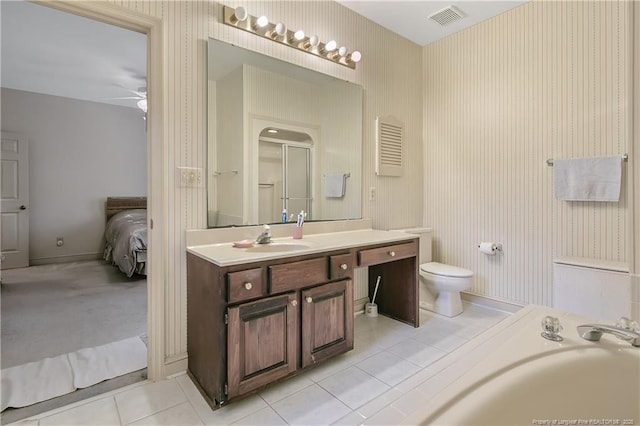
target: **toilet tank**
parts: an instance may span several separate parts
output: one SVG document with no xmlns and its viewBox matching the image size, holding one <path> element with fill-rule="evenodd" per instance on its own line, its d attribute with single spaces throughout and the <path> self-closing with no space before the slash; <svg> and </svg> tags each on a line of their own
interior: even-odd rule
<svg viewBox="0 0 640 426">
<path fill-rule="evenodd" d="M 562 257 L 554 260 L 553 279 L 553 306 L 563 310 L 610 322 L 614 322 L 623 316 L 631 318 L 631 288 L 628 267 L 626 263 L 596 259 L 576 257 Z"/>
<path fill-rule="evenodd" d="M 395 231 L 410 233 L 419 236 L 419 264 L 427 263 L 432 261 L 432 238 L 433 228 L 407 228 L 405 229 L 396 229 Z"/>
</svg>

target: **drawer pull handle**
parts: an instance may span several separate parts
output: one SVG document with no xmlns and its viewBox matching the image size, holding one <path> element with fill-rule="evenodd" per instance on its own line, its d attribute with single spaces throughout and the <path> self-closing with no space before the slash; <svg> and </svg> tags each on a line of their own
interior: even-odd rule
<svg viewBox="0 0 640 426">
<path fill-rule="evenodd" d="M 297 306 L 298 303 L 297 300 L 293 300 L 292 299 L 291 304 L 293 307 Z"/>
<path fill-rule="evenodd" d="M 313 302 L 313 301 L 312 297 L 308 296 L 305 299 L 308 304 L 309 302 L 309 304 Z"/>
<path fill-rule="evenodd" d="M 390 251 L 389 254 L 391 257 L 395 257 L 396 254 L 395 251 Z"/>
<path fill-rule="evenodd" d="M 248 282 L 244 283 L 244 286 L 246 290 L 251 290 L 252 288 L 253 287 L 251 282 Z"/>
<path fill-rule="evenodd" d="M 344 263 L 340 265 L 340 267 L 342 270 L 346 270 L 348 269 L 348 265 L 345 263 Z"/>
</svg>

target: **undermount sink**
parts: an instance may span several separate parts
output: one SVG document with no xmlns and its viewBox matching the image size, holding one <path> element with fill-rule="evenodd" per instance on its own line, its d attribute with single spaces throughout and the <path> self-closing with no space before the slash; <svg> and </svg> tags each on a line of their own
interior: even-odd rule
<svg viewBox="0 0 640 426">
<path fill-rule="evenodd" d="M 247 252 L 287 252 L 307 249 L 311 247 L 307 244 L 301 243 L 285 243 L 273 242 L 268 244 L 258 244 L 246 249 Z"/>
</svg>

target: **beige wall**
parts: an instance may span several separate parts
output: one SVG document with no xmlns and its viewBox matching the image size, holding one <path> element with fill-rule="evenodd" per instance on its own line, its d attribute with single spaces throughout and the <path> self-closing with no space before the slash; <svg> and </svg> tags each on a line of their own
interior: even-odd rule
<svg viewBox="0 0 640 426">
<path fill-rule="evenodd" d="M 169 267 L 164 290 L 165 304 L 165 363 L 180 362 L 186 357 L 186 280 L 185 229 L 206 228 L 206 188 L 181 188 L 176 181 L 176 166 L 206 168 L 206 93 L 206 39 L 212 37 L 254 50 L 362 85 L 364 89 L 363 130 L 363 188 L 377 187 L 377 198 L 373 202 L 363 198 L 363 216 L 372 218 L 375 227 L 383 228 L 415 226 L 422 223 L 423 194 L 422 183 L 422 61 L 421 48 L 384 29 L 334 2 L 303 2 L 281 1 L 243 2 L 251 15 L 267 14 L 273 20 L 282 20 L 291 28 L 301 28 L 308 32 L 315 33 L 324 41 L 334 38 L 352 49 L 359 49 L 363 55 L 362 62 L 353 70 L 221 24 L 219 4 L 211 1 L 112 0 L 112 4 L 162 20 L 165 40 L 163 51 L 165 58 L 164 104 L 166 121 L 164 125 L 170 145 L 167 154 L 167 182 L 166 207 L 167 235 L 166 254 Z M 407 163 L 405 175 L 399 178 L 377 178 L 374 171 L 375 146 L 374 139 L 375 116 L 392 114 L 406 123 Z M 237 6 L 239 2 L 229 1 L 226 5 Z"/>
<path fill-rule="evenodd" d="M 245 171 L 243 155 L 246 153 L 243 138 L 244 95 L 243 88 L 243 68 L 239 67 L 216 83 L 212 81 L 211 86 L 215 87 L 216 95 L 208 105 L 210 109 L 216 111 L 209 111 L 211 117 L 215 117 L 215 120 L 211 120 L 212 128 L 208 138 L 216 138 L 209 145 L 207 152 L 210 156 L 209 161 L 215 166 L 207 171 L 207 177 L 211 176 L 216 172 L 223 172 L 214 179 L 208 188 L 210 196 L 208 200 L 209 208 L 215 210 L 215 223 L 219 226 L 225 226 L 242 223 L 244 204 L 243 190 Z M 238 170 L 238 175 L 228 172 L 233 170 Z M 225 125 L 215 126 L 216 122 L 225 123 Z M 226 141 L 218 145 L 217 141 Z"/>
<path fill-rule="evenodd" d="M 624 162 L 622 195 L 619 203 L 569 202 L 555 200 L 553 192 L 553 169 L 544 163 L 549 158 L 558 158 L 623 154 L 632 151 L 631 127 L 632 113 L 632 3 L 623 1 L 557 2 L 532 1 L 490 20 L 425 47 L 424 60 L 425 215 L 426 224 L 435 228 L 434 257 L 438 260 L 468 268 L 475 272 L 474 293 L 523 303 L 552 304 L 552 260 L 558 256 L 580 256 L 632 262 L 631 243 L 633 227 L 630 218 L 630 167 Z M 482 241 L 503 242 L 504 252 L 496 257 L 481 256 L 476 247 Z"/>
<path fill-rule="evenodd" d="M 633 185 L 630 186 L 630 206 L 633 205 L 632 214 L 632 225 L 629 242 L 630 251 L 634 257 L 631 260 L 631 270 L 633 273 L 631 283 L 632 287 L 632 317 L 640 322 L 640 196 L 638 189 L 640 186 L 640 168 L 638 165 L 640 162 L 640 83 L 637 76 L 640 74 L 640 5 L 635 1 L 633 9 L 633 26 L 634 30 L 633 34 L 634 38 L 633 43 L 633 62 L 632 75 L 635 80 L 633 84 L 633 119 L 631 124 L 632 128 L 633 140 L 630 151 L 629 176 L 633 176 Z"/>
<path fill-rule="evenodd" d="M 29 263 L 33 265 L 102 258 L 104 249 L 105 201 L 108 196 L 147 196 L 145 120 L 139 109 L 3 88 L 0 92 L 2 130 L 20 134 L 28 139 L 29 165 Z M 58 248 L 55 243 L 58 237 L 64 238 L 64 245 Z"/>
</svg>

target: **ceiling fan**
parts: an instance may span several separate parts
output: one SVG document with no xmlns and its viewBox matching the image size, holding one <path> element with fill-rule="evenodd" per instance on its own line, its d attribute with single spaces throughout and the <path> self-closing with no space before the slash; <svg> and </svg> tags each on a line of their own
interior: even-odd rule
<svg viewBox="0 0 640 426">
<path fill-rule="evenodd" d="M 116 100 L 126 100 L 124 99 L 138 100 L 136 104 L 138 108 L 142 110 L 146 115 L 147 111 L 147 87 L 141 87 L 137 89 L 139 90 L 124 89 L 136 96 L 109 98 Z"/>
</svg>

